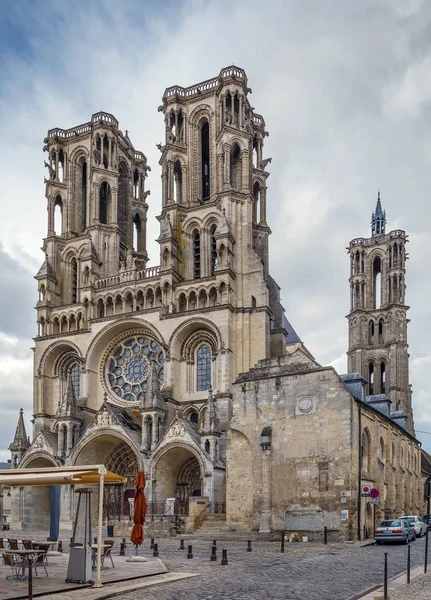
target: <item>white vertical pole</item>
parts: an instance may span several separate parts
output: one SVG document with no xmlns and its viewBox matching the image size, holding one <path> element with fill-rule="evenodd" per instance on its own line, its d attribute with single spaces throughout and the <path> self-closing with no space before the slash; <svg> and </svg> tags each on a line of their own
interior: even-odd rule
<svg viewBox="0 0 431 600">
<path fill-rule="evenodd" d="M 104 482 L 104 474 L 100 474 L 99 493 L 99 504 L 98 527 L 97 552 L 97 567 L 96 582 L 94 587 L 102 587 L 101 578 L 101 565 L 102 543 L 102 532 L 103 510 Z"/>
</svg>

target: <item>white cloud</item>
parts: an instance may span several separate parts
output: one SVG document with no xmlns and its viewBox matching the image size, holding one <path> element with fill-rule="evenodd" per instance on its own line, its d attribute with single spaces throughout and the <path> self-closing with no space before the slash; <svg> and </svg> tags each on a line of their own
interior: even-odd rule
<svg viewBox="0 0 431 600">
<path fill-rule="evenodd" d="M 222 67 L 233 62 L 247 69 L 254 107 L 264 115 L 271 136 L 265 140 L 265 156 L 273 156 L 268 192 L 268 220 L 273 230 L 271 242 L 272 273 L 282 288 L 283 302 L 290 320 L 319 362 L 342 366 L 347 345 L 348 263 L 345 248 L 351 238 L 367 235 L 377 190 L 380 186 L 390 228 L 405 227 L 411 238 L 407 278 L 407 296 L 410 306 L 409 345 L 413 356 L 428 357 L 430 277 L 424 277 L 424 262 L 431 252 L 428 192 L 431 186 L 431 120 L 428 115 L 431 90 L 429 34 L 431 19 L 428 3 L 417 0 L 349 0 L 343 3 L 276 0 L 265 5 L 255 0 L 182 1 L 155 4 L 136 0 L 62 3 L 53 0 L 35 4 L 9 3 L 6 17 L 22 32 L 27 56 L 19 43 L 1 54 L 4 66 L 0 99 L 0 151 L 2 155 L 0 239 L 8 256 L 21 265 L 20 280 L 28 282 L 28 290 L 19 293 L 26 300 L 17 307 L 16 298 L 9 298 L 8 321 L 0 330 L 19 341 L 3 355 L 2 367 L 16 383 L 0 389 L 2 403 L 25 398 L 25 407 L 31 405 L 31 336 L 35 335 L 33 307 L 36 297 L 33 274 L 44 259 L 39 249 L 47 227 L 43 180 L 43 139 L 48 129 L 58 125 L 67 128 L 87 120 L 101 108 L 115 114 L 123 130 L 128 129 L 135 147 L 145 153 L 152 168 L 147 187 L 151 190 L 148 234 L 151 264 L 158 264 L 156 215 L 160 209 L 159 153 L 154 145 L 164 137 L 163 118 L 157 111 L 164 88 L 172 84 L 189 85 L 218 74 Z M 431 387 L 426 370 L 411 360 L 416 419 L 425 430 Z"/>
</svg>

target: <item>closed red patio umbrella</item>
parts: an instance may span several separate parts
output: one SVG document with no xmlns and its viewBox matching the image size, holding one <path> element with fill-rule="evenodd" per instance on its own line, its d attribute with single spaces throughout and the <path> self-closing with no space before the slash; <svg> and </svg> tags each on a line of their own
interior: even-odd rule
<svg viewBox="0 0 431 600">
<path fill-rule="evenodd" d="M 144 490 L 146 482 L 144 472 L 138 472 L 135 480 L 136 490 L 134 505 L 134 524 L 130 538 L 131 542 L 136 546 L 136 553 L 138 549 L 138 546 L 142 544 L 144 539 L 143 526 L 145 519 L 147 508 L 147 501 L 145 497 Z"/>
</svg>

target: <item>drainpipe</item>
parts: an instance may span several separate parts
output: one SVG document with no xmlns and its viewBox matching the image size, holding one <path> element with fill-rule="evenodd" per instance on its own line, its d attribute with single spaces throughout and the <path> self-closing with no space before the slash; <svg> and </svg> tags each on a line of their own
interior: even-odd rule
<svg viewBox="0 0 431 600">
<path fill-rule="evenodd" d="M 358 541 L 361 540 L 361 506 L 362 480 L 361 476 L 362 464 L 362 455 L 361 442 L 362 432 L 361 409 L 361 400 L 358 403 L 358 485 L 357 508 L 357 531 Z"/>
</svg>

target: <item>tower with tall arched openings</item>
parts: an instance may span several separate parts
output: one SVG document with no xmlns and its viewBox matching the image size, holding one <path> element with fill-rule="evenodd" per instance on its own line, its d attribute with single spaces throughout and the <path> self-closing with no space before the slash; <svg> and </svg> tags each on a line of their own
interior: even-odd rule
<svg viewBox="0 0 431 600">
<path fill-rule="evenodd" d="M 411 388 L 409 382 L 409 359 L 407 338 L 408 308 L 405 301 L 405 281 L 408 237 L 404 230 L 396 230 L 386 233 L 386 213 L 382 208 L 379 191 L 375 212 L 372 213 L 371 228 L 371 238 L 357 238 L 351 241 L 348 250 L 350 257 L 350 312 L 348 316 L 349 328 L 348 372 L 359 372 L 367 381 L 367 396 L 386 394 L 390 399 L 392 412 L 402 411 L 407 418 L 407 431 L 414 432 L 411 396 Z"/>
</svg>

